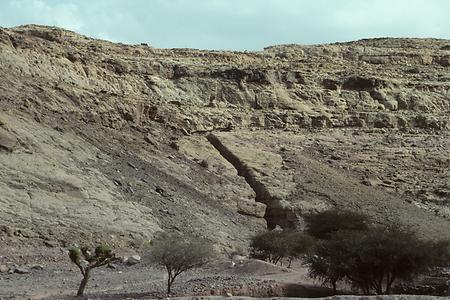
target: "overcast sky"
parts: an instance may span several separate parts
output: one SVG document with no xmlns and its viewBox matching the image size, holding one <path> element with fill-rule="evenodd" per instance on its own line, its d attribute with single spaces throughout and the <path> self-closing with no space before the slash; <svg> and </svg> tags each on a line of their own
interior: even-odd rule
<svg viewBox="0 0 450 300">
<path fill-rule="evenodd" d="M 7 27 L 32 23 L 59 26 L 93 37 L 134 44 L 144 42 L 160 48 L 184 47 L 210 49 L 259 50 L 266 46 L 285 43 L 311 44 L 353 40 L 372 37 L 433 37 L 450 39 L 450 0 L 0 0 L 0 26 Z"/>
</svg>

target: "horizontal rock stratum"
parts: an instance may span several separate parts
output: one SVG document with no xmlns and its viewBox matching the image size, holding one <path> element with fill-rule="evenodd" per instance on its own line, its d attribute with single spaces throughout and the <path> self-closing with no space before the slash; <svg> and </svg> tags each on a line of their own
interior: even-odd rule
<svg viewBox="0 0 450 300">
<path fill-rule="evenodd" d="M 250 236 L 268 227 L 303 227 L 302 214 L 332 207 L 355 209 L 371 215 L 376 222 L 396 221 L 415 227 L 427 238 L 450 237 L 449 135 L 450 125 L 450 41 L 429 39 L 377 39 L 317 46 L 286 45 L 269 47 L 260 52 L 231 52 L 188 49 L 157 49 L 147 45 L 128 45 L 93 39 L 59 28 L 29 25 L 0 30 L 0 233 L 13 240 L 41 243 L 51 240 L 64 245 L 86 238 L 138 245 L 161 231 L 201 234 L 217 243 L 218 247 L 227 251 L 246 244 Z"/>
</svg>

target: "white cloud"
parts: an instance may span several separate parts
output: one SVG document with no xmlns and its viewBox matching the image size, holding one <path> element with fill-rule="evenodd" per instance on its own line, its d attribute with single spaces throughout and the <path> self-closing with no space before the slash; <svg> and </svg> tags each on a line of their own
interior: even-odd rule
<svg viewBox="0 0 450 300">
<path fill-rule="evenodd" d="M 13 0 L 9 2 L 9 10 L 1 10 L 9 14 L 9 24 L 5 25 L 17 25 L 27 23 L 34 23 L 58 26 L 77 31 L 83 30 L 83 18 L 80 18 L 80 7 L 74 3 L 57 3 L 52 5 L 43 0 Z"/>
</svg>

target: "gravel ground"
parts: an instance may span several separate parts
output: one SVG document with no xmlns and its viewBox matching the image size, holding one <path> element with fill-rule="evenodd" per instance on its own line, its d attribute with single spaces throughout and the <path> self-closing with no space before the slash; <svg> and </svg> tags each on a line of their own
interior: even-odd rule
<svg viewBox="0 0 450 300">
<path fill-rule="evenodd" d="M 292 270 L 255 260 L 246 260 L 242 264 L 237 263 L 235 267 L 231 267 L 231 261 L 223 260 L 199 269 L 187 272 L 179 277 L 174 283 L 172 296 L 203 296 L 232 294 L 259 297 L 266 297 L 283 296 L 286 290 L 305 296 L 314 295 L 324 296 L 328 295 L 328 290 L 312 286 L 312 282 L 308 280 L 303 269 Z M 8 272 L 0 274 L 0 300 L 7 299 L 72 299 L 78 287 L 81 277 L 78 269 L 70 263 L 64 249 L 54 248 L 49 249 L 11 248 L 0 249 L 0 265 L 5 265 L 12 269 L 23 269 L 29 273 L 21 274 Z M 133 266 L 127 266 L 118 263 L 115 268 L 104 267 L 94 270 L 86 291 L 89 299 L 130 299 L 161 298 L 166 297 L 165 271 L 150 267 L 145 261 Z M 7 255 L 4 253 L 21 253 Z"/>
</svg>

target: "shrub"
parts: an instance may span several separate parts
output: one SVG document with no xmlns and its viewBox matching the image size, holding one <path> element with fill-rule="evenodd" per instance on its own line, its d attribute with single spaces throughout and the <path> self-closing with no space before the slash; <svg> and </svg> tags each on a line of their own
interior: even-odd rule
<svg viewBox="0 0 450 300">
<path fill-rule="evenodd" d="M 69 251 L 69 256 L 71 260 L 79 269 L 83 277 L 78 290 L 77 295 L 79 297 L 83 296 L 86 287 L 89 279 L 91 270 L 98 267 L 103 266 L 115 260 L 116 260 L 115 254 L 113 254 L 111 249 L 105 245 L 98 245 L 93 251 L 86 247 L 78 248 L 80 247 L 72 247 Z"/>
<path fill-rule="evenodd" d="M 343 280 L 347 280 L 367 294 L 374 292 L 378 294 L 390 293 L 393 283 L 399 279 L 409 279 L 428 268 L 440 263 L 445 252 L 443 248 L 444 243 L 427 242 L 420 240 L 414 232 L 397 225 L 397 226 L 372 227 L 364 231 L 339 231 L 330 239 L 321 241 L 316 247 L 314 253 L 307 259 L 310 269 L 310 276 L 321 280 L 325 283 L 330 283 L 336 290 L 336 282 Z"/>
<path fill-rule="evenodd" d="M 186 237 L 175 235 L 163 235 L 153 241 L 149 253 L 149 260 L 155 265 L 166 269 L 168 275 L 167 284 L 167 293 L 169 296 L 173 284 L 176 278 L 185 271 L 203 266 L 210 261 L 214 256 L 214 251 L 211 243 L 203 238 Z"/>
<path fill-rule="evenodd" d="M 292 231 L 285 231 L 273 230 L 258 234 L 252 238 L 250 246 L 250 256 L 254 258 L 260 259 L 271 263 L 276 264 L 282 261 L 282 259 L 287 258 L 289 262 L 289 266 L 292 260 L 299 257 L 307 252 L 311 247 L 313 243 L 312 238 L 300 232 Z"/>
<path fill-rule="evenodd" d="M 368 217 L 366 215 L 356 212 L 348 210 L 342 210 L 332 209 L 316 213 L 305 215 L 304 217 L 307 227 L 306 232 L 312 236 L 319 239 L 330 239 L 337 231 L 348 230 L 354 230 L 358 231 L 367 230 L 369 221 Z"/>
</svg>

